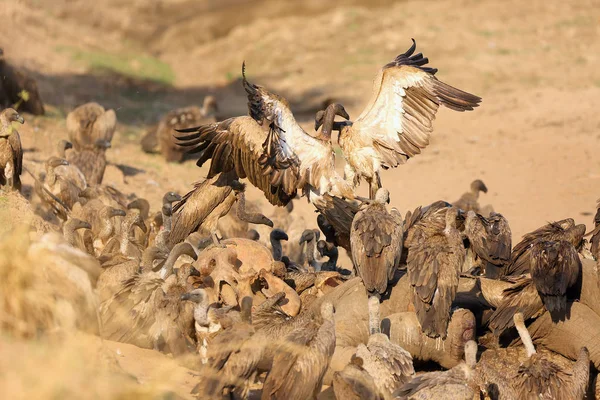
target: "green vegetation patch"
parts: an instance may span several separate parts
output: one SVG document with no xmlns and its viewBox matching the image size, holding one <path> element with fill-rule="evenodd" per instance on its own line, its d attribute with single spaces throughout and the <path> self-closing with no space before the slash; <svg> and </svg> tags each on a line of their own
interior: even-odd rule
<svg viewBox="0 0 600 400">
<path fill-rule="evenodd" d="M 65 46 L 59 46 L 56 51 L 69 54 L 74 61 L 85 63 L 93 70 L 103 72 L 115 72 L 125 76 L 152 81 L 168 85 L 172 85 L 175 79 L 175 75 L 170 65 L 154 57 L 136 54 L 114 54 L 98 51 L 87 51 Z"/>
</svg>

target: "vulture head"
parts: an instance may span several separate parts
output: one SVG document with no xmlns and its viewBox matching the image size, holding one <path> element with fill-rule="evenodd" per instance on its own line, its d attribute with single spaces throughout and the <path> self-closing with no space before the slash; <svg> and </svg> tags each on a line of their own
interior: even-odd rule
<svg viewBox="0 0 600 400">
<path fill-rule="evenodd" d="M 191 291 L 181 295 L 181 300 L 187 300 L 199 304 L 207 303 L 209 301 L 208 296 L 205 290 L 203 289 L 195 289 Z"/>
<path fill-rule="evenodd" d="M 18 112 L 12 108 L 8 108 L 3 111 L 1 115 L 3 124 L 10 125 L 10 123 L 14 122 L 18 122 L 22 124 L 24 123 L 24 117 L 20 116 Z"/>
<path fill-rule="evenodd" d="M 320 236 L 320 232 L 315 230 L 310 229 L 306 229 L 302 234 L 299 240 L 299 245 L 301 245 L 306 242 L 310 242 L 316 240 L 318 240 Z"/>
<path fill-rule="evenodd" d="M 325 110 L 318 111 L 315 118 L 315 132 L 322 126 L 322 133 L 325 135 L 331 135 L 331 133 L 334 129 L 334 125 L 335 115 L 340 116 L 348 121 L 350 118 L 348 114 L 342 105 L 338 103 L 333 103 L 328 106 Z"/>
<path fill-rule="evenodd" d="M 487 187 L 486 186 L 482 180 L 476 179 L 478 180 L 474 180 L 471 184 L 471 191 L 476 194 L 481 191 L 482 192 L 487 193 L 488 191 Z"/>
<path fill-rule="evenodd" d="M 94 143 L 94 148 L 100 150 L 105 150 L 109 148 L 111 148 L 111 143 L 109 140 L 103 139 L 97 139 Z"/>
<path fill-rule="evenodd" d="M 178 194 L 174 192 L 170 191 L 172 192 L 167 192 L 163 197 L 163 204 L 169 203 L 170 204 L 176 201 L 181 201 L 182 197 Z"/>
<path fill-rule="evenodd" d="M 278 241 L 285 240 L 285 241 L 289 240 L 289 238 L 285 231 L 281 230 L 283 229 L 276 228 L 271 231 L 270 236 L 271 241 Z"/>
<path fill-rule="evenodd" d="M 46 168 L 49 169 L 53 169 L 59 166 L 64 165 L 69 165 L 68 161 L 62 158 L 56 157 L 54 156 L 49 158 L 46 162 Z"/>
<path fill-rule="evenodd" d="M 136 199 L 127 204 L 127 209 L 136 209 L 140 210 L 140 214 L 143 219 L 148 218 L 150 208 L 150 204 L 149 203 L 146 199 L 140 198 L 136 198 Z"/>
<path fill-rule="evenodd" d="M 376 193 L 375 200 L 375 202 L 382 204 L 388 204 L 390 203 L 390 199 L 389 192 L 387 189 L 383 188 L 379 188 Z"/>
</svg>

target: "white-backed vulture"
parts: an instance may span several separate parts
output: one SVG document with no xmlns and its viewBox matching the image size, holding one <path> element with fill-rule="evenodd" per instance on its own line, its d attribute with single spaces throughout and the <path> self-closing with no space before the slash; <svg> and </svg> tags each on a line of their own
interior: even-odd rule
<svg viewBox="0 0 600 400">
<path fill-rule="evenodd" d="M 109 239 L 102 251 L 101 256 L 109 256 L 112 254 L 118 254 L 135 259 L 140 259 L 144 248 L 143 244 L 137 241 L 135 232 L 137 227 L 141 230 L 144 235 L 147 231 L 147 227 L 138 209 L 129 209 L 123 219 L 118 233 Z"/>
<path fill-rule="evenodd" d="M 202 108 L 195 106 L 181 108 L 170 111 L 161 119 L 156 130 L 157 142 L 160 152 L 168 162 L 181 162 L 184 158 L 184 152 L 181 147 L 177 145 L 176 141 L 173 135 L 175 130 L 179 130 L 196 127 L 207 124 L 216 122 L 215 115 L 217 108 L 216 99 L 212 96 L 205 96 Z"/>
<path fill-rule="evenodd" d="M 343 248 L 349 253 L 351 253 L 351 249 L 350 234 L 352 223 L 356 214 L 360 210 L 360 205 L 354 201 L 347 201 L 338 197 L 326 195 L 322 197 L 321 202 L 315 203 L 315 205 L 320 214 L 317 218 L 317 223 L 319 227 L 324 234 L 327 241 Z"/>
<path fill-rule="evenodd" d="M 116 115 L 113 109 L 106 111 L 102 106 L 94 102 L 90 102 L 77 107 L 67 115 L 66 122 L 69 139 L 73 145 L 75 151 L 88 150 L 93 150 L 97 145 L 98 141 L 106 142 L 110 143 L 116 128 Z M 93 183 L 88 181 L 89 184 L 97 184 Z"/>
<path fill-rule="evenodd" d="M 136 241 L 141 244 L 144 248 L 149 247 L 149 243 L 150 235 L 155 236 L 158 231 L 154 225 L 153 227 L 154 218 L 150 218 L 150 204 L 146 199 L 142 198 L 137 198 L 126 205 L 127 210 L 134 209 L 140 210 L 139 211 L 140 216 L 143 221 L 148 231 L 144 232 L 136 230 L 134 234 Z M 151 245 L 155 245 L 154 244 L 153 240 Z M 151 230 L 154 228 L 154 231 Z"/>
<path fill-rule="evenodd" d="M 507 277 L 513 284 L 503 291 L 504 299 L 491 316 L 489 322 L 490 329 L 497 335 L 501 334 L 504 330 L 512 326 L 512 316 L 517 312 L 521 313 L 527 319 L 539 316 L 547 309 L 554 322 L 565 320 L 567 305 L 567 290 L 578 282 L 582 266 L 577 252 L 574 246 L 568 241 L 551 241 L 537 240 L 531 246 L 531 274 L 522 275 L 517 277 Z"/>
<path fill-rule="evenodd" d="M 34 188 L 40 199 L 53 209 L 62 220 L 66 220 L 68 212 L 79 198 L 79 193 L 78 189 L 70 184 L 64 177 L 60 176 L 56 173 L 56 169 L 61 166 L 65 166 L 69 165 L 67 160 L 52 156 L 44 162 L 45 172 L 44 182 L 36 179 Z"/>
<path fill-rule="evenodd" d="M 184 254 L 195 259 L 197 254 L 189 243 L 183 243 L 174 247 L 160 271 L 152 272 L 152 262 L 148 260 L 145 266 L 145 270 L 137 273 L 122 282 L 118 291 L 101 305 L 100 312 L 103 322 L 103 337 L 119 341 L 135 344 L 141 347 L 153 348 L 170 352 L 176 355 L 181 353 L 181 349 L 187 346 L 181 343 L 186 341 L 184 329 L 177 325 L 177 321 L 172 314 L 179 313 L 178 309 L 181 293 L 169 299 L 168 292 L 171 285 L 176 284 L 185 286 L 185 282 L 193 270 L 191 266 L 184 271 L 179 270 L 180 274 L 174 282 L 168 283 L 167 279 L 172 274 L 174 265 L 178 258 Z M 171 309 L 175 305 L 175 310 Z"/>
<path fill-rule="evenodd" d="M 21 187 L 20 176 L 22 172 L 23 152 L 19 134 L 12 124 L 14 122 L 24 123 L 23 117 L 18 114 L 18 112 L 11 108 L 7 108 L 0 113 L 0 187 L 6 187 L 12 190 L 20 191 Z"/>
<path fill-rule="evenodd" d="M 100 185 L 102 182 L 106 166 L 106 150 L 111 147 L 110 141 L 102 139 L 97 139 L 93 144 L 91 148 L 83 147 L 78 150 L 75 148 L 67 153 L 67 161 L 78 168 L 83 174 L 86 180 L 87 184 L 91 186 L 96 185 Z"/>
<path fill-rule="evenodd" d="M 290 400 L 299 400 L 314 399 L 321 389 L 322 381 L 334 351 L 336 341 L 333 304 L 325 301 L 321 306 L 320 318 L 312 319 L 292 331 L 279 341 L 271 369 L 266 378 L 261 398 L 263 400 L 283 399 Z"/>
<path fill-rule="evenodd" d="M 369 318 L 369 325 L 370 335 L 367 344 L 359 344 L 355 355 L 363 360 L 363 368 L 367 371 L 374 381 L 379 391 L 385 399 L 391 399 L 394 392 L 401 386 L 410 381 L 415 373 L 413 365 L 412 356 L 399 345 L 391 342 L 387 335 L 381 332 L 379 310 L 379 300 L 375 297 L 368 298 Z"/>
<path fill-rule="evenodd" d="M 396 399 L 403 400 L 434 400 L 438 399 L 457 400 L 472 400 L 479 397 L 479 390 L 477 386 L 475 369 L 477 361 L 477 343 L 471 339 L 465 345 L 465 361 L 459 364 L 447 371 L 438 371 L 430 372 L 415 376 L 412 380 L 403 386 L 395 393 Z"/>
<path fill-rule="evenodd" d="M 69 180 L 73 184 L 81 191 L 87 187 L 87 183 L 83 174 L 78 168 L 72 165 L 62 166 L 58 167 L 56 171 L 58 175 L 62 176 Z M 57 143 L 56 152 L 56 156 L 63 159 L 67 159 L 66 150 L 73 148 L 72 143 L 66 140 L 61 140 Z"/>
<path fill-rule="evenodd" d="M 346 178 L 356 184 L 363 178 L 369 183 L 371 199 L 375 196 L 377 189 L 381 187 L 380 169 L 394 168 L 421 152 L 429 143 L 429 138 L 433 130 L 433 121 L 440 104 L 459 112 L 472 110 L 480 104 L 481 98 L 450 86 L 440 81 L 434 76 L 438 69 L 425 67 L 429 60 L 420 53 L 414 54 L 416 43 L 413 38 L 413 44 L 408 50 L 383 67 L 375 77 L 372 97 L 359 117 L 354 122 L 340 123 L 338 141 L 347 162 Z M 323 121 L 322 135 L 330 136 L 334 120 L 325 113 L 317 115 L 316 128 Z M 334 109 L 340 105 L 329 105 Z"/>
<path fill-rule="evenodd" d="M 580 349 L 576 363 L 572 363 L 561 356 L 545 350 L 536 351 L 529 333 L 524 323 L 524 316 L 517 312 L 513 318 L 524 349 L 513 347 L 486 350 L 482 355 L 476 369 L 477 376 L 481 389 L 493 398 L 508 399 L 542 400 L 561 399 L 570 399 L 579 400 L 583 399 L 586 392 L 589 380 L 590 359 L 588 350 L 584 346 Z"/>
<path fill-rule="evenodd" d="M 393 277 L 401 258 L 403 234 L 403 221 L 399 212 L 394 207 L 389 213 L 385 207 L 389 200 L 389 192 L 384 188 L 380 188 L 377 193 L 374 201 L 365 203 L 353 219 L 350 237 L 352 252 L 352 260 L 356 270 L 356 274 L 362 278 L 366 289 L 371 295 L 384 294 L 387 289 L 388 283 Z"/>
<path fill-rule="evenodd" d="M 583 239 L 586 229 L 584 224 L 575 225 L 573 218 L 568 218 L 555 222 L 551 222 L 544 226 L 524 235 L 522 240 L 513 248 L 510 261 L 504 269 L 504 275 L 510 275 L 514 276 L 524 274 L 530 272 L 531 255 L 532 245 L 535 241 L 541 240 L 550 241 L 556 241 L 565 240 L 569 242 L 579 251 L 583 243 Z"/>
<path fill-rule="evenodd" d="M 480 206 L 478 202 L 479 194 L 480 192 L 487 193 L 488 189 L 482 180 L 477 179 L 472 182 L 470 186 L 470 191 L 464 193 L 458 200 L 453 203 L 454 206 L 461 210 L 466 212 L 470 211 L 474 211 L 476 213 L 480 214 Z"/>
<path fill-rule="evenodd" d="M 80 220 L 76 218 L 69 218 L 63 225 L 62 229 L 65 240 L 72 246 L 76 248 L 85 252 L 87 252 L 91 249 L 87 249 L 82 238 L 77 231 L 81 229 L 91 229 L 91 226 L 88 222 Z M 89 255 L 94 255 L 92 250 L 93 253 Z"/>
<path fill-rule="evenodd" d="M 317 259 L 318 257 L 317 246 L 320 236 L 320 232 L 315 229 L 306 229 L 302 234 L 299 240 L 299 245 L 304 246 L 304 250 L 303 265 L 306 269 L 311 269 L 315 271 L 319 271 L 321 266 Z"/>
<path fill-rule="evenodd" d="M 481 269 L 485 271 L 485 275 L 492 278 L 497 276 L 499 271 L 510 261 L 512 241 L 511 231 L 507 220 L 500 214 L 492 213 L 488 219 L 470 210 L 465 217 L 465 225 L 464 233 L 469 240 L 469 250 L 467 255 L 473 258 L 477 257 L 482 262 Z"/>
<path fill-rule="evenodd" d="M 317 250 L 322 257 L 328 257 L 329 259 L 321 263 L 321 271 L 338 271 L 337 263 L 339 254 L 337 246 L 331 243 L 321 240 L 319 240 L 317 244 Z"/>
<path fill-rule="evenodd" d="M 247 81 L 243 64 L 242 71 L 244 88 L 248 96 L 248 104 L 250 115 L 228 119 L 224 121 L 193 128 L 180 130 L 183 135 L 177 137 L 180 145 L 189 148 L 188 153 L 200 153 L 198 167 L 212 159 L 207 178 L 211 179 L 220 173 L 234 172 L 238 179 L 247 178 L 255 186 L 262 191 L 272 205 L 287 205 L 300 189 L 311 199 L 329 192 L 351 198 L 353 197 L 353 188 L 335 171 L 335 158 L 330 135 L 317 137 L 310 135 L 304 131 L 295 119 L 287 101 L 283 98 Z M 349 118 L 344 110 L 344 117 Z"/>
<path fill-rule="evenodd" d="M 181 242 L 194 232 L 203 229 L 205 233 L 211 235 L 214 241 L 219 242 L 216 238 L 216 231 L 219 218 L 227 214 L 236 200 L 242 200 L 238 205 L 238 217 L 252 223 L 263 224 L 273 227 L 272 222 L 261 214 L 247 214 L 244 209 L 244 194 L 245 186 L 233 178 L 233 173 L 223 173 L 195 184 L 195 188 L 184 196 L 173 208 L 173 217 L 172 228 L 167 241 L 169 248 Z"/>
<path fill-rule="evenodd" d="M 410 230 L 407 239 L 409 243 L 407 259 L 407 269 L 412 291 L 412 301 L 422 330 L 430 337 L 446 337 L 451 307 L 458 287 L 460 271 L 465 260 L 465 251 L 461 234 L 457 229 L 457 209 L 453 207 L 442 207 L 428 209 L 423 216 Z"/>
<path fill-rule="evenodd" d="M 289 239 L 287 234 L 281 229 L 276 228 L 271 231 L 270 236 L 270 240 L 273 258 L 276 261 L 281 261 L 283 254 L 283 250 L 281 240 L 287 241 Z"/>
<path fill-rule="evenodd" d="M 252 325 L 252 297 L 244 297 L 241 302 L 240 322 L 225 330 L 214 338 L 207 352 L 208 363 L 202 368 L 201 381 L 193 391 L 201 398 L 221 398 L 223 389 L 234 390 L 242 392 L 242 398 L 246 398 L 247 392 L 247 383 L 256 373 L 258 365 L 262 357 L 263 349 L 266 344 L 255 337 L 255 329 Z M 193 295 L 187 294 L 183 298 L 189 298 Z"/>
</svg>

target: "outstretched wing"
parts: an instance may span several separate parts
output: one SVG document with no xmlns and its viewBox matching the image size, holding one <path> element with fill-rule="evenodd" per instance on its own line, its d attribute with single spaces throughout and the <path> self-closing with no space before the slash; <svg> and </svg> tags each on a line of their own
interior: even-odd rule
<svg viewBox="0 0 600 400">
<path fill-rule="evenodd" d="M 228 119 L 224 121 L 193 128 L 179 130 L 178 132 L 188 134 L 176 136 L 180 146 L 187 148 L 189 154 L 200 153 L 197 166 L 202 166 L 206 161 L 211 160 L 210 167 L 206 179 L 210 179 L 221 173 L 234 171 L 240 179 L 247 178 L 253 185 L 262 190 L 268 200 L 274 205 L 285 205 L 296 195 L 296 190 L 284 191 L 280 185 L 272 184 L 272 174 L 266 173 L 263 168 L 259 165 L 258 161 L 263 155 L 262 145 L 266 138 L 266 133 L 258 123 L 250 117 L 239 117 Z"/>
<path fill-rule="evenodd" d="M 395 167 L 421 152 L 429 143 L 429 138 L 433 128 L 432 124 L 439 106 L 443 105 L 455 111 L 468 111 L 479 105 L 481 98 L 448 85 L 435 78 L 436 69 L 424 67 L 429 61 L 420 53 L 413 55 L 416 45 L 413 38 L 413 44 L 408 51 L 383 67 L 375 79 L 372 98 L 353 125 L 352 134 L 362 136 L 366 135 L 372 139 L 374 148 L 381 155 L 381 163 L 384 168 Z"/>
<path fill-rule="evenodd" d="M 322 194 L 330 192 L 335 187 L 342 196 L 353 197 L 352 190 L 347 187 L 335 171 L 335 155 L 330 140 L 324 140 L 311 136 L 302 129 L 295 119 L 287 101 L 283 98 L 268 91 L 263 87 L 249 83 L 245 75 L 245 65 L 242 69 L 243 77 L 243 84 L 248 96 L 248 104 L 250 115 L 254 120 L 268 132 L 262 146 L 264 153 L 258 162 L 266 168 L 265 172 L 271 176 L 271 183 L 276 186 L 282 186 L 287 194 L 310 185 L 318 190 Z"/>
</svg>

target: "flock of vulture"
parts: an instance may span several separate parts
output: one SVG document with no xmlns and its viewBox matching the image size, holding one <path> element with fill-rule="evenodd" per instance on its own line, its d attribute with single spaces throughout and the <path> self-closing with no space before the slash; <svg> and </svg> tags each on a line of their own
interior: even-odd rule
<svg viewBox="0 0 600 400">
<path fill-rule="evenodd" d="M 375 78 L 373 96 L 361 115 L 353 122 L 341 104 L 330 104 L 315 116 L 315 132 L 305 132 L 296 121 L 285 99 L 247 81 L 243 67 L 243 84 L 248 96 L 249 115 L 215 122 L 216 101 L 208 97 L 203 108 L 191 107 L 170 112 L 143 141 L 144 150 L 162 152 L 170 162 L 184 159 L 184 153 L 197 154 L 199 166 L 209 163 L 206 177 L 184 196 L 169 191 L 155 213 L 148 201 L 102 184 L 106 157 L 116 125 L 116 114 L 93 102 L 79 107 L 67 116 L 68 141 L 60 141 L 41 174 L 36 174 L 34 191 L 44 207 L 61 221 L 64 238 L 70 245 L 96 259 L 102 268 L 94 283 L 102 337 L 178 356 L 193 354 L 197 356 L 197 384 L 192 393 L 200 399 L 224 398 L 307 399 L 330 395 L 338 399 L 582 399 L 600 395 L 595 382 L 600 363 L 600 288 L 596 262 L 600 257 L 600 202 L 591 233 L 569 218 L 547 224 L 530 233 L 513 247 L 510 225 L 504 216 L 478 204 L 479 193 L 488 191 L 480 179 L 456 202 L 437 201 L 404 214 L 389 205 L 390 193 L 382 186 L 381 171 L 404 163 L 428 145 L 434 118 L 440 104 L 455 111 L 473 110 L 482 99 L 439 81 L 414 43 L 409 50 L 384 66 Z M 0 114 L 0 176 L 4 190 L 19 190 L 23 163 L 19 135 L 12 122 L 25 122 L 11 107 Z M 246 199 L 244 178 L 259 189 L 276 208 L 268 217 Z M 316 224 L 295 217 L 292 203 L 299 193 L 315 206 Z M 343 175 L 336 170 L 331 132 L 335 131 L 346 162 Z M 369 198 L 357 197 L 355 190 L 363 178 L 369 185 Z M 353 263 L 350 268 L 338 264 L 340 247 L 346 251 Z"/>
</svg>

